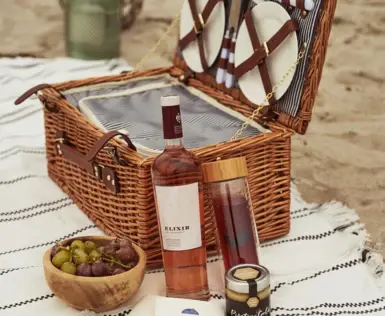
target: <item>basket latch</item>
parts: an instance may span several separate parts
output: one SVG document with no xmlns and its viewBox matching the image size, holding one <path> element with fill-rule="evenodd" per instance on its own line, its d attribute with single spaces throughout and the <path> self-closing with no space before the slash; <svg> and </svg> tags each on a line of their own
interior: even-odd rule
<svg viewBox="0 0 385 316">
<path fill-rule="evenodd" d="M 110 134 L 112 135 L 105 134 L 89 152 L 85 155 L 78 151 L 75 147 L 71 145 L 66 137 L 64 132 L 60 131 L 56 133 L 56 137 L 55 146 L 58 155 L 82 168 L 98 180 L 102 180 L 106 188 L 115 193 L 119 193 L 120 189 L 119 184 L 118 177 L 115 171 L 111 168 L 99 163 L 95 161 L 95 157 L 103 146 L 99 147 L 99 143 L 114 136 L 116 134 Z"/>
</svg>

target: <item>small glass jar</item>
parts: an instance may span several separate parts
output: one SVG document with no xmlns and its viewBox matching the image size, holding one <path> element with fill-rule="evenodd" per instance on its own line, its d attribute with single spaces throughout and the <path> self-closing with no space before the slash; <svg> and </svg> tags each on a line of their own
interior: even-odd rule
<svg viewBox="0 0 385 316">
<path fill-rule="evenodd" d="M 234 266 L 241 264 L 259 264 L 259 242 L 255 220 L 251 205 L 247 180 L 247 166 L 245 157 L 238 157 L 224 160 L 218 160 L 214 162 L 202 164 L 204 182 L 209 184 L 209 191 L 215 215 L 220 246 L 226 272 Z"/>
<path fill-rule="evenodd" d="M 120 58 L 120 47 L 121 25 L 120 12 L 121 0 L 59 0 L 65 12 L 65 35 L 67 55 L 73 58 L 92 60 Z"/>
<path fill-rule="evenodd" d="M 257 316 L 270 316 L 271 312 L 270 301 L 270 273 L 264 266 L 245 264 L 232 267 L 226 274 L 226 316 L 240 316 L 244 315 Z"/>
</svg>

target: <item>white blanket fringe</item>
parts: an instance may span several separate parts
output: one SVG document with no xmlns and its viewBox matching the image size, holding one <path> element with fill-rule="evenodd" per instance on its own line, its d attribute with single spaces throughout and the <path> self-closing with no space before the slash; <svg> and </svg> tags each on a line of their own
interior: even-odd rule
<svg viewBox="0 0 385 316">
<path fill-rule="evenodd" d="M 42 264 L 42 254 L 58 240 L 72 236 L 103 234 L 47 176 L 44 148 L 43 111 L 34 111 L 41 108 L 37 100 L 29 100 L 19 108 L 14 107 L 13 102 L 21 93 L 35 84 L 75 79 L 121 72 L 130 68 L 120 61 L 108 62 L 92 62 L 76 61 L 64 58 L 53 60 L 15 59 L 0 59 L 0 166 L 0 241 L 0 245 L 0 316 L 72 316 L 76 315 L 87 316 L 127 316 L 136 302 L 147 295 L 165 295 L 165 283 L 163 271 L 157 271 L 147 274 L 139 291 L 132 300 L 117 310 L 99 314 L 88 311 L 78 312 L 66 306 L 52 295 L 44 279 Z M 303 201 L 293 181 L 291 196 L 291 231 L 287 236 L 264 243 L 261 249 L 261 261 L 271 271 L 271 300 L 273 316 L 290 316 L 385 315 L 385 282 L 383 258 L 380 254 L 380 246 L 373 243 L 355 211 L 336 201 L 320 205 Z M 223 281 L 219 261 L 208 263 L 209 279 L 213 303 L 224 304 Z"/>
</svg>

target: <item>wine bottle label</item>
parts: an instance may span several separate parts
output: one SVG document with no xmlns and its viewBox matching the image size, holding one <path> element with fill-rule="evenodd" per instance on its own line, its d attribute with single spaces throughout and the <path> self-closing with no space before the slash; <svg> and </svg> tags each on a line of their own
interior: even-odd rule
<svg viewBox="0 0 385 316">
<path fill-rule="evenodd" d="M 194 249 L 202 246 L 200 218 L 200 208 L 198 182 L 186 185 L 169 187 L 167 186 L 155 186 L 157 203 L 162 239 L 163 249 L 173 251 L 180 251 Z"/>
<path fill-rule="evenodd" d="M 174 106 L 170 106 L 162 107 L 163 125 L 164 140 L 165 139 L 173 139 L 182 138 L 183 136 L 182 126 L 181 119 L 180 108 L 179 104 Z"/>
</svg>

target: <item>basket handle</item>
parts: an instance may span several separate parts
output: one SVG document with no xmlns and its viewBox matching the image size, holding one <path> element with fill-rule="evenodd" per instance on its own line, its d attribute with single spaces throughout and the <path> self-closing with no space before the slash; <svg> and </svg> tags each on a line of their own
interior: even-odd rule
<svg viewBox="0 0 385 316">
<path fill-rule="evenodd" d="M 55 88 L 52 85 L 44 83 L 43 84 L 39 84 L 31 88 L 26 91 L 14 101 L 15 106 L 16 105 L 20 105 L 22 103 L 34 94 L 36 94 L 41 90 L 48 88 L 54 89 L 61 97 L 65 98 L 63 94 L 62 94 Z"/>
<path fill-rule="evenodd" d="M 121 136 L 123 139 L 132 150 L 136 151 L 136 147 L 135 146 L 127 135 L 117 131 L 110 131 L 105 134 L 98 140 L 90 151 L 86 154 L 85 159 L 88 161 L 92 161 L 96 156 L 104 147 L 111 139 L 117 136 Z"/>
<path fill-rule="evenodd" d="M 58 154 L 67 160 L 76 164 L 98 179 L 103 181 L 107 188 L 115 193 L 119 193 L 119 185 L 116 173 L 110 168 L 97 163 L 94 160 L 97 155 L 111 139 L 117 136 L 121 136 L 127 144 L 132 150 L 136 151 L 136 148 L 128 136 L 118 131 L 111 131 L 105 134 L 97 141 L 89 152 L 85 156 L 81 153 L 73 146 L 71 146 L 63 131 L 56 132 L 56 149 Z"/>
</svg>

